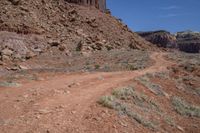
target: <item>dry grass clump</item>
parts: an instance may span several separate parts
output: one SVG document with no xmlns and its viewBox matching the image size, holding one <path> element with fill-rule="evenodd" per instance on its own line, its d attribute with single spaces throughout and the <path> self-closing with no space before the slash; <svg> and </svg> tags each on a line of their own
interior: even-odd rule
<svg viewBox="0 0 200 133">
<path fill-rule="evenodd" d="M 172 104 L 177 113 L 179 113 L 181 115 L 185 116 L 198 117 L 199 119 L 200 115 L 200 107 L 198 106 L 190 105 L 192 104 L 188 103 L 182 99 L 178 97 L 173 97 L 172 100 Z"/>
</svg>

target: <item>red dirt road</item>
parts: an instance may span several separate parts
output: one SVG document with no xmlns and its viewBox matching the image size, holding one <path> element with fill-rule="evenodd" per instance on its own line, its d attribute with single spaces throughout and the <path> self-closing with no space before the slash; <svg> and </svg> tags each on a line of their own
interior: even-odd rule
<svg viewBox="0 0 200 133">
<path fill-rule="evenodd" d="M 92 105 L 95 104 L 98 99 L 107 92 L 113 89 L 111 88 L 117 87 L 138 76 L 140 76 L 146 73 L 150 73 L 162 71 L 166 70 L 168 66 L 172 65 L 171 62 L 167 61 L 163 58 L 164 53 L 153 53 L 151 57 L 155 62 L 152 66 L 145 69 L 129 72 L 109 72 L 107 73 L 103 72 L 87 73 L 69 74 L 57 75 L 48 79 L 44 79 L 43 81 L 34 81 L 26 83 L 19 87 L 15 88 L 0 88 L 0 133 L 46 133 L 50 132 L 54 133 L 79 132 L 84 132 L 85 128 L 83 115 L 87 113 L 87 109 Z"/>
</svg>

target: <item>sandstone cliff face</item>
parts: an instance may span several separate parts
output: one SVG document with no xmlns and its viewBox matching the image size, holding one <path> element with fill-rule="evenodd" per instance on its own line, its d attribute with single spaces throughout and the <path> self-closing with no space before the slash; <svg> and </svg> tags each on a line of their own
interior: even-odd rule
<svg viewBox="0 0 200 133">
<path fill-rule="evenodd" d="M 181 51 L 183 51 L 191 53 L 196 53 L 200 52 L 200 33 L 198 32 L 184 31 L 186 32 L 178 32 L 176 35 L 178 46 Z"/>
<path fill-rule="evenodd" d="M 177 46 L 176 41 L 176 37 L 168 32 L 167 31 L 159 30 L 161 31 L 157 31 L 143 32 L 138 32 L 139 35 L 143 37 L 148 41 L 160 47 L 169 48 L 176 48 Z"/>
<path fill-rule="evenodd" d="M 190 53 L 198 53 L 200 50 L 200 33 L 198 32 L 186 31 L 182 32 L 178 32 L 174 35 L 169 32 L 165 31 L 154 31 L 150 32 L 138 32 L 139 35 L 143 37 L 148 41 L 160 47 L 169 48 L 176 48 L 182 51 Z"/>
</svg>

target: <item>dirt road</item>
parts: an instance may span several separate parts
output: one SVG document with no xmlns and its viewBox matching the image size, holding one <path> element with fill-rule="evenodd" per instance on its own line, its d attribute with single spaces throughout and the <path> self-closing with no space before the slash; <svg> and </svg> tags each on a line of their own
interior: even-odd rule
<svg viewBox="0 0 200 133">
<path fill-rule="evenodd" d="M 112 90 L 112 88 L 120 86 L 124 84 L 128 81 L 138 76 L 142 75 L 146 73 L 151 73 L 166 70 L 167 66 L 172 64 L 163 58 L 164 53 L 153 53 L 151 57 L 155 62 L 151 67 L 141 70 L 129 72 L 112 72 L 106 73 L 102 72 L 88 73 L 84 73 L 56 75 L 47 80 L 37 81 L 33 81 L 16 88 L 0 88 L 0 132 L 5 133 L 37 133 L 50 132 L 54 133 L 71 132 L 84 132 L 85 128 L 83 124 L 84 120 L 83 116 L 87 113 L 87 109 L 93 104 L 103 95 Z"/>
</svg>

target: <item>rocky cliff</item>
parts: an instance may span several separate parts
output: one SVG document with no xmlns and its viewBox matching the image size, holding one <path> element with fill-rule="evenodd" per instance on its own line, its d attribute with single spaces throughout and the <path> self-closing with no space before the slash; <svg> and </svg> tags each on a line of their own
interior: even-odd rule
<svg viewBox="0 0 200 133">
<path fill-rule="evenodd" d="M 198 32 L 186 31 L 184 32 L 180 32 L 176 33 L 177 42 L 178 44 L 178 48 L 182 51 L 188 52 L 191 53 L 196 53 L 200 52 L 200 33 Z"/>
<path fill-rule="evenodd" d="M 169 48 L 176 48 L 182 51 L 190 53 L 198 53 L 200 50 L 200 34 L 199 32 L 195 32 L 189 31 L 178 32 L 175 34 L 171 34 L 170 32 L 164 31 L 152 31 L 150 32 L 138 32 L 139 35 L 144 38 L 148 41 L 160 47 Z"/>
<path fill-rule="evenodd" d="M 158 31 L 154 31 L 146 32 L 137 32 L 140 36 L 144 37 L 147 41 L 149 41 L 154 44 L 160 47 L 169 48 L 175 48 L 176 46 L 176 37 L 169 32 L 162 30 Z"/>
</svg>

